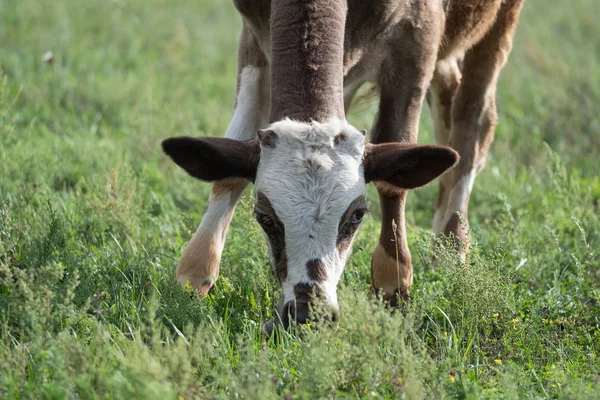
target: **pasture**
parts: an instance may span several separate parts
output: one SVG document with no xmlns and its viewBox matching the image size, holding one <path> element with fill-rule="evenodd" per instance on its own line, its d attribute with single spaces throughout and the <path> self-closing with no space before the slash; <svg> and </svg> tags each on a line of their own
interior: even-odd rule
<svg viewBox="0 0 600 400">
<path fill-rule="evenodd" d="M 14 399 L 112 398 L 117 399 L 268 398 L 600 398 L 600 23 L 596 0 L 566 2 L 526 0 L 511 56 L 498 85 L 499 124 L 487 167 L 476 179 L 469 215 L 473 240 L 468 265 L 462 265 L 454 251 L 432 240 L 431 223 L 437 186 L 436 182 L 410 194 L 407 209 L 407 226 L 415 273 L 411 302 L 392 312 L 369 296 L 370 257 L 380 234 L 376 189 L 370 188 L 368 203 L 372 212 L 361 228 L 338 290 L 341 310 L 339 326 L 312 331 L 280 333 L 265 341 L 260 325 L 271 318 L 279 288 L 269 266 L 266 246 L 252 214 L 252 196 L 249 188 L 234 215 L 215 290 L 204 299 L 175 282 L 175 266 L 205 209 L 211 185 L 190 178 L 161 152 L 160 141 L 170 135 L 222 136 L 231 116 L 235 90 L 236 50 L 241 21 L 230 1 L 190 0 L 0 0 L 0 397 Z M 377 104 L 367 99 L 355 103 L 348 119 L 359 129 L 370 129 Z M 433 143 L 432 123 L 425 107 L 420 130 L 420 143 Z"/>
</svg>

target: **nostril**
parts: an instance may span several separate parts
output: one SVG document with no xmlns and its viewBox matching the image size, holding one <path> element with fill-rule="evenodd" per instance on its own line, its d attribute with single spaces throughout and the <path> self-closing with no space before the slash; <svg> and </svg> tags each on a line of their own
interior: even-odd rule
<svg viewBox="0 0 600 400">
<path fill-rule="evenodd" d="M 305 324 L 308 320 L 309 312 L 309 308 L 308 303 L 295 301 L 291 301 L 286 303 L 283 309 L 283 314 L 281 317 L 283 325 L 287 328 L 293 323 L 301 324 Z"/>
<path fill-rule="evenodd" d="M 326 322 L 336 323 L 339 319 L 339 311 L 335 309 L 331 309 L 330 311 L 323 316 L 323 321 Z"/>
<path fill-rule="evenodd" d="M 309 313 L 309 307 L 307 303 L 306 303 L 300 302 L 302 303 L 297 303 L 295 304 L 296 314 L 296 322 L 300 324 L 304 324 L 308 321 Z"/>
<path fill-rule="evenodd" d="M 340 317 L 340 315 L 339 310 L 334 309 L 333 311 L 332 309 L 331 318 L 332 322 L 338 322 Z"/>
</svg>

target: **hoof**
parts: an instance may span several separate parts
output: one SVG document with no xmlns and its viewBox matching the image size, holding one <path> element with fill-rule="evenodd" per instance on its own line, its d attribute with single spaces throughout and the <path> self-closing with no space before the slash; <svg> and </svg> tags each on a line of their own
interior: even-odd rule
<svg viewBox="0 0 600 400">
<path fill-rule="evenodd" d="M 398 307 L 402 304 L 410 301 L 410 294 L 408 289 L 396 289 L 390 292 L 386 292 L 381 289 L 378 289 L 374 287 L 371 287 L 371 291 L 374 296 L 381 294 L 382 300 L 386 303 L 391 307 Z"/>
<path fill-rule="evenodd" d="M 212 278 L 200 278 L 200 279 L 188 276 L 178 275 L 177 279 L 180 284 L 185 287 L 189 285 L 197 290 L 200 296 L 204 297 L 214 288 L 215 282 Z"/>
<path fill-rule="evenodd" d="M 402 260 L 398 260 L 389 256 L 381 245 L 378 245 L 373 253 L 372 262 L 372 293 L 376 295 L 382 293 L 384 301 L 388 302 L 391 306 L 396 307 L 400 304 L 400 300 L 406 301 L 410 300 L 409 289 L 413 281 L 412 266 L 409 253 L 405 255 Z"/>
</svg>

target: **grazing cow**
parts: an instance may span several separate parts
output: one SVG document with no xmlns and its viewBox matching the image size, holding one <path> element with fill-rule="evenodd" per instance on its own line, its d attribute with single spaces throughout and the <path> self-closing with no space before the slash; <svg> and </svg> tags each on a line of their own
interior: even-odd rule
<svg viewBox="0 0 600 400">
<path fill-rule="evenodd" d="M 374 182 L 379 194 L 382 219 L 380 238 L 372 257 L 372 287 L 392 303 L 408 298 L 413 279 L 411 259 L 406 239 L 404 209 L 407 190 L 426 184 L 457 164 L 441 177 L 433 227 L 435 234 L 452 234 L 465 244 L 459 247 L 464 254 L 468 247 L 468 228 L 465 224 L 469 198 L 476 174 L 483 168 L 497 121 L 495 94 L 499 72 L 507 60 L 523 0 L 233 0 L 243 19 L 238 58 L 237 95 L 232 118 L 224 138 L 171 138 L 163 141 L 163 150 L 189 174 L 201 180 L 214 182 L 207 210 L 198 229 L 184 251 L 176 273 L 181 284 L 190 281 L 203 295 L 215 284 L 227 231 L 237 202 L 248 183 L 254 182 L 255 216 L 264 231 L 274 272 L 282 287 L 282 298 L 276 309 L 286 326 L 292 318 L 301 323 L 308 319 L 309 294 L 314 291 L 333 310 L 337 309 L 336 288 L 358 227 L 366 211 L 366 183 Z M 363 134 L 346 122 L 345 114 L 358 88 L 366 81 L 376 82 L 380 98 L 379 109 L 368 145 Z M 433 114 L 436 138 L 441 146 L 415 145 L 422 104 L 426 97 Z"/>
</svg>

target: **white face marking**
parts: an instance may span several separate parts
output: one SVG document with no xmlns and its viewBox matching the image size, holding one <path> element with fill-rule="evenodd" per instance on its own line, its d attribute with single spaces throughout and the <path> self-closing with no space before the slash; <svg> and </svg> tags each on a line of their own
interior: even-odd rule
<svg viewBox="0 0 600 400">
<path fill-rule="evenodd" d="M 269 199 L 274 210 L 284 226 L 287 257 L 287 277 L 282 283 L 284 303 L 294 299 L 294 286 L 300 283 L 316 284 L 308 275 L 306 264 L 309 260 L 320 259 L 325 264 L 327 279 L 317 283 L 331 306 L 337 307 L 336 287 L 348 256 L 350 247 L 341 255 L 337 248 L 337 242 L 340 219 L 354 200 L 366 194 L 366 188 L 362 163 L 365 141 L 364 136 L 344 120 L 333 119 L 325 123 L 301 123 L 289 120 L 283 120 L 270 125 L 268 129 L 277 133 L 278 139 L 275 147 L 262 146 L 261 158 L 255 182 L 255 193 L 261 192 Z M 335 136 L 343 132 L 346 137 L 337 144 L 333 143 Z"/>
</svg>

